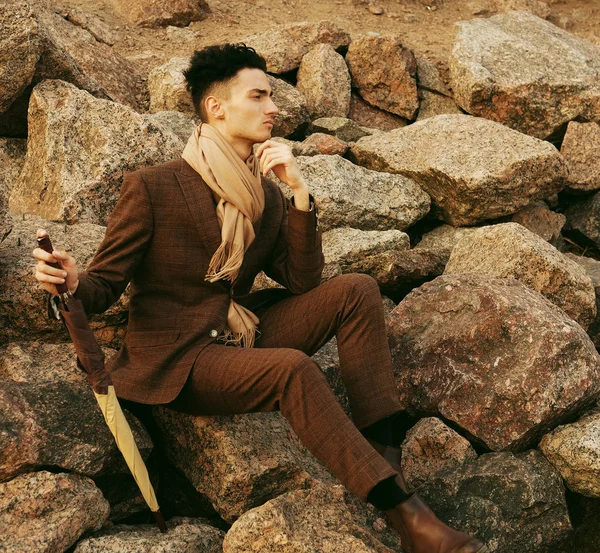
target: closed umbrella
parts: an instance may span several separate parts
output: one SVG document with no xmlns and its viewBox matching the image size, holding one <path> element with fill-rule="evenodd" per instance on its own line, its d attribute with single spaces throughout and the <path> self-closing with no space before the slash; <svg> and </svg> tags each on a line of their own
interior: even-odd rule
<svg viewBox="0 0 600 553">
<path fill-rule="evenodd" d="M 59 311 L 76 349 L 78 367 L 86 372 L 91 383 L 97 400 L 106 421 L 124 458 L 150 509 L 161 532 L 166 532 L 167 528 L 159 507 L 146 467 L 134 439 L 133 434 L 120 406 L 110 375 L 105 366 L 104 355 L 91 330 L 81 301 L 72 296 L 65 284 L 56 284 L 59 295 Z M 37 237 L 39 247 L 49 253 L 54 250 L 47 234 Z M 52 266 L 59 267 L 57 263 Z"/>
</svg>

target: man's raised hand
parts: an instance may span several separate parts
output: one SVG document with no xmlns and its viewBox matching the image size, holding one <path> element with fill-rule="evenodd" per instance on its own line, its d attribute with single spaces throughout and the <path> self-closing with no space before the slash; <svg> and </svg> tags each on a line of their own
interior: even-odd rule
<svg viewBox="0 0 600 553">
<path fill-rule="evenodd" d="M 35 269 L 35 277 L 43 288 L 51 294 L 57 296 L 58 292 L 56 288 L 56 284 L 66 283 L 70 292 L 73 294 L 79 285 L 77 264 L 74 258 L 65 251 L 55 250 L 50 254 L 38 247 L 34 249 L 32 253 L 37 262 Z M 42 237 L 46 235 L 46 231 L 38 228 L 37 237 Z M 58 263 L 60 268 L 51 267 L 48 263 Z"/>
</svg>

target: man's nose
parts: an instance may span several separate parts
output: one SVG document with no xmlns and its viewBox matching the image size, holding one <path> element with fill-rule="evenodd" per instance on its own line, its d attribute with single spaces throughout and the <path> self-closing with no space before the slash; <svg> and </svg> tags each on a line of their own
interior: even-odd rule
<svg viewBox="0 0 600 553">
<path fill-rule="evenodd" d="M 267 108 L 266 113 L 269 114 L 275 115 L 279 113 L 279 109 L 278 108 L 271 98 L 269 98 L 269 100 L 267 104 Z"/>
</svg>

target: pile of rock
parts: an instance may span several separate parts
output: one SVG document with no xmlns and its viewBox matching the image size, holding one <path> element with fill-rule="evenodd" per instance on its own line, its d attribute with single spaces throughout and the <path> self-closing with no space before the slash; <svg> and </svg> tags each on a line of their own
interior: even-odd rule
<svg viewBox="0 0 600 553">
<path fill-rule="evenodd" d="M 529 13 L 513 12 L 461 22 L 446 74 L 443 63 L 408 49 L 397 36 L 351 36 L 328 21 L 285 25 L 245 40 L 265 57 L 279 113 L 273 135 L 290 145 L 320 207 L 326 263 L 325 278 L 348 272 L 370 273 L 385 294 L 389 336 L 399 395 L 406 410 L 421 421 L 405 437 L 402 462 L 409 485 L 428 499 L 441 518 L 486 540 L 493 551 L 558 549 L 572 531 L 564 487 L 575 497 L 599 498 L 600 418 L 594 409 L 600 396 L 600 260 L 565 253 L 563 230 L 600 247 L 600 91 L 600 49 Z M 160 549 L 164 551 L 314 551 L 382 551 L 399 550 L 399 541 L 378 512 L 354 498 L 308 453 L 279 413 L 221 417 L 191 417 L 163 408 L 127 415 L 170 523 L 165 536 L 146 524 L 114 524 L 145 521 L 145 505 L 94 405 L 93 393 L 75 366 L 67 334 L 45 317 L 45 296 L 36 285 L 30 255 L 35 229 L 42 226 L 85 267 L 98 247 L 125 172 L 178 157 L 197 120 L 181 74 L 189 61 L 177 57 L 149 72 L 146 91 L 136 68 L 111 51 L 111 29 L 80 10 L 60 15 L 23 1 L 0 7 L 0 63 L 11 70 L 0 75 L 0 243 L 2 250 L 0 317 L 4 328 L 0 343 L 0 525 L 0 550 L 49 552 Z M 171 2 L 169 8 L 141 0 L 127 5 L 129 20 L 141 25 L 182 24 L 207 15 L 204 2 Z M 91 324 L 108 354 L 120 345 L 127 320 L 128 295 Z M 334 340 L 315 355 L 343 406 L 348 409 Z M 511 6 L 537 11 L 541 3 L 524 1 Z"/>
</svg>

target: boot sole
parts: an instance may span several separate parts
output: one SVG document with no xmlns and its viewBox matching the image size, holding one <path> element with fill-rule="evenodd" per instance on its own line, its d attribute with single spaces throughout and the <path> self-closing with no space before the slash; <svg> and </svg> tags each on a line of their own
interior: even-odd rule
<svg viewBox="0 0 600 553">
<path fill-rule="evenodd" d="M 476 551 L 478 552 L 475 553 L 491 553 L 491 551 L 487 545 L 484 545 L 483 547 Z"/>
</svg>

